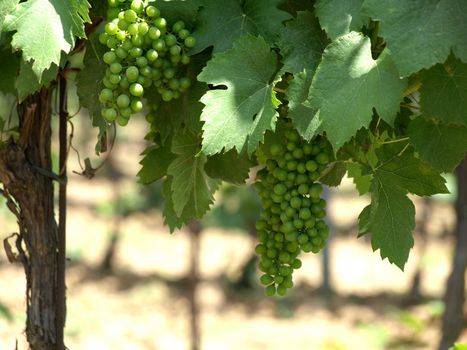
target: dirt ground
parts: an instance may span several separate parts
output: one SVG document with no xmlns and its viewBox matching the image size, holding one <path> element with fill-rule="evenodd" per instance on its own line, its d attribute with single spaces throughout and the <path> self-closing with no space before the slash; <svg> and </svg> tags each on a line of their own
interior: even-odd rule
<svg viewBox="0 0 467 350">
<path fill-rule="evenodd" d="M 296 286 L 287 298 L 266 298 L 259 287 L 248 293 L 232 289 L 230 282 L 238 277 L 240 269 L 250 256 L 254 243 L 248 235 L 239 230 L 206 229 L 201 235 L 200 262 L 201 278 L 197 300 L 200 310 L 201 341 L 203 350 L 284 350 L 323 350 L 436 349 L 443 306 L 441 300 L 447 276 L 450 270 L 452 243 L 447 233 L 453 228 L 454 216 L 450 204 L 438 200 L 427 223 L 429 237 L 423 253 L 420 235 L 415 235 L 415 244 L 404 272 L 380 258 L 378 252 L 373 252 L 369 241 L 355 238 L 355 230 L 348 236 L 339 235 L 333 238 L 329 251 L 332 294 L 323 294 L 320 289 L 322 282 L 322 254 L 304 256 L 303 267 L 294 274 Z M 189 310 L 185 279 L 189 270 L 190 237 L 187 231 L 181 230 L 171 235 L 163 226 L 160 211 L 132 214 L 121 221 L 121 239 L 118 243 L 114 274 L 105 274 L 98 269 L 114 223 L 113 218 L 96 209 L 114 200 L 112 181 L 99 178 L 90 181 L 70 174 L 68 228 L 68 305 L 66 343 L 70 350 L 182 350 L 190 349 Z M 0 350 L 14 350 L 16 341 L 20 350 L 26 350 L 23 331 L 25 321 L 24 278 L 21 266 L 8 264 L 3 251 L 0 255 Z M 368 200 L 350 192 L 350 181 L 346 180 L 341 189 L 334 191 L 329 201 L 329 214 L 338 228 L 351 226 Z M 114 151 L 126 177 L 118 186 L 133 186 L 142 143 L 132 142 L 130 136 L 122 135 L 124 145 Z M 414 275 L 419 266 L 422 275 L 420 289 L 423 297 L 415 303 L 407 299 Z M 0 240 L 15 230 L 14 223 L 4 209 L 0 214 Z M 467 342 L 467 329 L 460 340 Z M 77 170 L 76 157 L 70 160 Z"/>
</svg>

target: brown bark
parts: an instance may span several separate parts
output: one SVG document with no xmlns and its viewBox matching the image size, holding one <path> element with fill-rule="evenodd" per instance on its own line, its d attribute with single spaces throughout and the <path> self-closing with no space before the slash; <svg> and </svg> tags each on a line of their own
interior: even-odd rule
<svg viewBox="0 0 467 350">
<path fill-rule="evenodd" d="M 458 180 L 458 196 L 456 208 L 457 213 L 456 240 L 452 271 L 448 279 L 447 286 L 444 298 L 445 308 L 442 325 L 442 338 L 440 343 L 439 350 L 446 350 L 452 346 L 459 336 L 463 328 L 464 316 L 465 288 L 465 273 L 467 265 L 467 157 L 460 165 L 457 170 Z"/>
<path fill-rule="evenodd" d="M 43 88 L 40 92 L 30 96 L 22 103 L 18 105 L 18 112 L 20 123 L 20 135 L 17 142 L 11 140 L 0 151 L 0 180 L 4 188 L 4 195 L 13 199 L 16 206 L 12 211 L 16 212 L 19 228 L 19 235 L 17 247 L 20 251 L 18 257 L 24 267 L 27 282 L 26 291 L 27 318 L 26 325 L 26 334 L 31 350 L 47 350 L 56 349 L 57 332 L 56 325 L 57 247 L 57 225 L 54 214 L 53 177 L 51 163 L 51 128 L 50 124 L 51 112 L 51 90 Z"/>
</svg>

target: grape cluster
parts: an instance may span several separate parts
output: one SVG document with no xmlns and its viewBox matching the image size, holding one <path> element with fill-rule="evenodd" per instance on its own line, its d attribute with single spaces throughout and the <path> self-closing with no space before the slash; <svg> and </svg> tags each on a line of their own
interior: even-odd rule
<svg viewBox="0 0 467 350">
<path fill-rule="evenodd" d="M 263 211 L 256 225 L 259 243 L 255 250 L 260 256 L 259 269 L 264 273 L 260 278 L 260 282 L 266 286 L 266 295 L 271 296 L 277 294 L 281 296 L 287 294 L 287 289 L 293 287 L 292 274 L 294 269 L 300 268 L 302 263 L 298 256 L 301 251 L 317 253 L 324 247 L 330 231 L 324 220 L 326 201 L 320 196 L 324 187 L 316 181 L 330 160 L 331 154 L 331 147 L 325 138 L 319 136 L 308 142 L 304 141 L 294 129 L 288 129 L 285 134 L 285 142 L 271 144 L 268 152 L 263 152 L 271 157 L 266 162 L 266 167 L 258 172 L 255 184 L 261 199 Z"/>
<path fill-rule="evenodd" d="M 116 120 L 122 126 L 127 124 L 131 115 L 142 110 L 143 106 L 142 99 L 146 89 L 153 87 L 161 95 L 161 99 L 166 102 L 179 97 L 191 84 L 190 79 L 182 74 L 181 66 L 186 65 L 191 61 L 187 51 L 194 46 L 196 42 L 194 38 L 186 28 L 184 21 L 177 21 L 170 27 L 158 8 L 141 0 L 108 0 L 110 8 L 108 12 L 110 19 L 105 26 L 105 31 L 100 34 L 99 41 L 110 49 L 102 57 L 107 66 L 103 83 L 104 87 L 99 94 L 99 99 L 102 104 L 101 114 L 109 122 Z"/>
</svg>

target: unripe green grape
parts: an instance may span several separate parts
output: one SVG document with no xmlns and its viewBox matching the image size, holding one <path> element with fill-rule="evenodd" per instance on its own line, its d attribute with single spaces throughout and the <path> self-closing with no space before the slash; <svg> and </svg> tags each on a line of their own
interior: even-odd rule
<svg viewBox="0 0 467 350">
<path fill-rule="evenodd" d="M 147 65 L 145 66 L 140 68 L 139 72 L 142 76 L 146 77 L 150 77 L 152 73 L 152 69 L 148 66 Z"/>
<path fill-rule="evenodd" d="M 138 47 L 143 45 L 144 43 L 144 36 L 138 33 L 131 38 L 131 43 L 132 41 L 133 45 L 138 46 Z"/>
<path fill-rule="evenodd" d="M 178 64 L 181 60 L 181 56 L 179 55 L 175 56 L 171 55 L 170 58 L 170 62 L 172 62 L 174 66 L 177 66 Z"/>
<path fill-rule="evenodd" d="M 132 95 L 136 97 L 139 97 L 143 95 L 144 93 L 144 89 L 142 85 L 138 83 L 134 83 L 130 85 L 129 90 Z"/>
<path fill-rule="evenodd" d="M 107 2 L 109 7 L 117 7 L 119 5 L 119 1 L 117 0 L 108 0 Z"/>
<path fill-rule="evenodd" d="M 139 67 L 146 67 L 148 65 L 148 61 L 146 57 L 142 56 L 136 58 L 136 65 Z"/>
<path fill-rule="evenodd" d="M 118 40 L 114 37 L 109 37 L 106 43 L 106 46 L 111 49 L 115 49 L 116 48 L 118 44 Z"/>
<path fill-rule="evenodd" d="M 133 47 L 129 52 L 131 57 L 136 58 L 140 57 L 143 53 L 143 50 L 139 47 Z"/>
<path fill-rule="evenodd" d="M 114 35 L 116 34 L 118 30 L 118 26 L 115 24 L 111 22 L 110 22 L 105 25 L 105 32 L 109 35 Z"/>
<path fill-rule="evenodd" d="M 129 82 L 135 82 L 137 79 L 139 75 L 139 71 L 137 67 L 135 66 L 131 66 L 126 69 L 125 74 L 128 79 Z"/>
<path fill-rule="evenodd" d="M 125 108 L 129 106 L 130 104 L 130 100 L 129 96 L 125 94 L 122 94 L 118 96 L 116 102 L 118 107 L 121 108 Z"/>
<path fill-rule="evenodd" d="M 174 96 L 173 92 L 170 90 L 165 90 L 164 92 L 163 90 L 162 96 L 162 100 L 166 102 L 168 102 L 172 100 Z"/>
<path fill-rule="evenodd" d="M 173 78 L 169 80 L 168 85 L 170 88 L 170 89 L 174 90 L 178 90 L 180 87 L 180 83 L 178 79 Z"/>
<path fill-rule="evenodd" d="M 189 88 L 191 85 L 191 80 L 187 77 L 183 77 L 179 79 L 180 84 L 180 88 L 181 90 L 185 90 Z"/>
<path fill-rule="evenodd" d="M 140 22 L 138 25 L 138 30 L 139 34 L 144 35 L 148 33 L 149 29 L 149 25 L 145 22 Z"/>
<path fill-rule="evenodd" d="M 165 42 L 167 46 L 172 46 L 176 44 L 177 43 L 177 39 L 175 35 L 171 34 L 167 34 L 165 37 Z"/>
<path fill-rule="evenodd" d="M 329 156 L 325 153 L 319 153 L 316 157 L 316 162 L 320 164 L 325 165 L 329 163 Z"/>
<path fill-rule="evenodd" d="M 166 49 L 166 44 L 164 40 L 160 38 L 153 42 L 152 47 L 155 50 L 159 53 L 160 56 L 161 51 L 165 51 Z"/>
<path fill-rule="evenodd" d="M 119 115 L 116 120 L 116 121 L 119 126 L 123 127 L 127 125 L 129 121 L 129 118 L 124 117 L 123 115 Z"/>
<path fill-rule="evenodd" d="M 157 60 L 158 58 L 158 54 L 156 50 L 152 49 L 151 49 L 146 52 L 146 59 L 147 57 L 148 61 L 153 62 Z"/>
<path fill-rule="evenodd" d="M 131 108 L 129 107 L 124 108 L 120 109 L 120 115 L 124 117 L 125 118 L 130 118 L 133 112 Z"/>
<path fill-rule="evenodd" d="M 128 22 L 124 19 L 120 19 L 118 22 L 118 28 L 121 30 L 127 30 L 130 24 L 129 22 Z"/>
<path fill-rule="evenodd" d="M 130 106 L 132 111 L 135 113 L 140 112 L 143 108 L 143 104 L 141 100 L 137 99 L 133 99 L 131 102 Z"/>
<path fill-rule="evenodd" d="M 108 89 L 109 88 L 106 88 L 102 89 L 99 95 L 99 100 L 104 103 L 105 102 L 111 101 L 113 98 L 113 94 L 112 90 Z"/>
<path fill-rule="evenodd" d="M 106 108 L 102 109 L 102 116 L 109 122 L 110 122 L 114 121 L 117 117 L 117 113 L 115 109 L 113 108 Z"/>
<path fill-rule="evenodd" d="M 150 17 L 158 17 L 160 16 L 160 12 L 156 7 L 152 6 L 148 6 L 146 9 L 146 14 Z"/>
<path fill-rule="evenodd" d="M 190 34 L 190 32 L 186 29 L 181 29 L 177 34 L 180 39 L 183 40 L 187 38 Z"/>
<path fill-rule="evenodd" d="M 109 35 L 105 32 L 103 32 L 99 34 L 99 41 L 101 44 L 106 45 L 108 38 L 109 40 Z"/>
<path fill-rule="evenodd" d="M 130 84 L 127 77 L 126 76 L 125 74 L 124 76 L 122 76 L 120 80 L 119 85 L 122 90 L 126 90 L 128 89 Z"/>
<path fill-rule="evenodd" d="M 160 69 L 154 68 L 151 71 L 151 75 L 152 79 L 159 81 L 161 80 L 158 80 L 162 77 L 162 73 Z"/>
<path fill-rule="evenodd" d="M 266 296 L 274 296 L 276 293 L 276 289 L 275 285 L 270 285 L 266 287 L 265 292 Z"/>
<path fill-rule="evenodd" d="M 104 77 L 102 81 L 105 87 L 111 89 L 111 90 L 115 90 L 117 87 L 117 85 L 111 83 L 107 77 Z"/>
<path fill-rule="evenodd" d="M 162 30 L 166 28 L 167 24 L 166 20 L 164 18 L 160 17 L 159 17 L 154 20 L 154 25 L 158 28 Z"/>
<path fill-rule="evenodd" d="M 140 75 L 139 75 L 136 82 L 142 85 L 145 85 L 147 79 L 144 76 Z"/>
<path fill-rule="evenodd" d="M 133 43 L 132 45 L 131 40 L 127 39 L 128 40 L 123 41 L 121 45 L 122 49 L 123 49 L 128 52 L 133 48 Z"/>
<path fill-rule="evenodd" d="M 170 79 L 174 77 L 176 72 L 174 68 L 166 68 L 165 70 L 164 68 L 163 74 L 166 79 Z"/>
<path fill-rule="evenodd" d="M 133 0 L 130 5 L 132 10 L 136 12 L 138 14 L 143 12 L 144 8 L 144 4 L 142 0 Z"/>
<path fill-rule="evenodd" d="M 134 10 L 130 9 L 127 9 L 124 14 L 124 18 L 127 22 L 131 23 L 135 23 L 137 19 L 137 14 Z"/>
<path fill-rule="evenodd" d="M 107 64 L 109 65 L 117 61 L 117 57 L 115 53 L 116 52 L 111 51 L 107 51 L 109 52 L 104 53 L 103 57 L 103 61 Z"/>
<path fill-rule="evenodd" d="M 265 274 L 260 277 L 260 282 L 264 285 L 269 285 L 273 283 L 274 282 L 274 278 L 271 275 Z"/>
<path fill-rule="evenodd" d="M 155 40 L 159 39 L 161 35 L 161 30 L 159 28 L 152 26 L 151 26 L 148 31 L 148 35 L 150 39 Z"/>
<path fill-rule="evenodd" d="M 121 72 L 122 70 L 122 65 L 120 63 L 116 62 L 115 62 L 111 64 L 109 68 L 111 73 L 117 74 Z"/>
<path fill-rule="evenodd" d="M 118 8 L 114 8 L 110 7 L 111 8 L 108 8 L 106 12 L 107 18 L 117 18 L 118 16 L 119 10 Z"/>
<path fill-rule="evenodd" d="M 196 39 L 194 37 L 190 36 L 188 36 L 184 41 L 184 43 L 187 48 L 191 48 L 195 46 L 196 44 Z"/>
<path fill-rule="evenodd" d="M 118 74 L 111 74 L 108 78 L 110 82 L 111 83 L 115 85 L 119 84 L 120 80 L 121 80 L 121 76 Z"/>
<path fill-rule="evenodd" d="M 180 46 L 176 45 L 172 45 L 174 46 L 171 46 L 169 51 L 171 55 L 175 56 L 179 56 L 180 55 L 182 50 Z"/>
</svg>

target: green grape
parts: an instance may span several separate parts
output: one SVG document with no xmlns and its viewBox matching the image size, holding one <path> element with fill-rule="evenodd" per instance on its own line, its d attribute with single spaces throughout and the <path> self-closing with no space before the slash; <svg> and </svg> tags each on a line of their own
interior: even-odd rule
<svg viewBox="0 0 467 350">
<path fill-rule="evenodd" d="M 131 24 L 124 19 L 120 19 L 118 22 L 118 27 L 119 29 L 124 31 L 128 29 L 130 25 Z"/>
<path fill-rule="evenodd" d="M 174 97 L 174 93 L 170 90 L 165 90 L 164 92 L 163 90 L 162 96 L 162 100 L 166 102 L 167 102 L 171 101 Z"/>
<path fill-rule="evenodd" d="M 130 9 L 129 9 L 124 12 L 124 18 L 127 22 L 131 23 L 135 23 L 138 17 L 136 12 L 134 10 Z"/>
<path fill-rule="evenodd" d="M 115 74 L 117 74 L 121 72 L 122 70 L 122 65 L 120 63 L 116 62 L 115 62 L 110 65 L 110 71 Z"/>
<path fill-rule="evenodd" d="M 167 23 L 165 19 L 161 17 L 159 17 L 154 20 L 154 24 L 157 28 L 162 29 L 160 30 L 166 29 Z"/>
<path fill-rule="evenodd" d="M 128 107 L 130 104 L 130 100 L 129 96 L 125 94 L 122 94 L 118 96 L 116 102 L 118 107 L 122 109 Z"/>
<path fill-rule="evenodd" d="M 140 22 L 138 25 L 138 33 L 142 35 L 144 35 L 148 33 L 149 29 L 149 25 L 145 22 Z"/>
<path fill-rule="evenodd" d="M 114 121 L 117 117 L 117 111 L 113 108 L 105 108 L 103 109 L 102 110 L 102 116 L 109 122 L 110 122 Z"/>
<path fill-rule="evenodd" d="M 146 67 L 148 65 L 148 61 L 146 57 L 142 56 L 136 58 L 136 65 L 139 67 Z"/>
<path fill-rule="evenodd" d="M 152 72 L 152 69 L 148 66 L 147 65 L 143 67 L 140 67 L 139 73 L 143 76 L 147 77 L 151 76 Z"/>
<path fill-rule="evenodd" d="M 180 46 L 176 45 L 172 45 L 174 46 L 171 46 L 169 51 L 171 55 L 175 56 L 179 56 L 180 55 L 182 50 Z"/>
<path fill-rule="evenodd" d="M 144 43 L 144 37 L 140 34 L 138 33 L 132 37 L 131 40 L 132 44 L 139 47 L 143 45 Z"/>
<path fill-rule="evenodd" d="M 131 3 L 131 9 L 136 13 L 138 14 L 143 12 L 144 10 L 144 4 L 142 0 L 133 0 Z"/>
<path fill-rule="evenodd" d="M 109 35 L 105 32 L 103 32 L 99 34 L 99 42 L 104 45 L 108 44 L 107 43 L 108 38 L 109 40 Z"/>
<path fill-rule="evenodd" d="M 164 68 L 163 74 L 166 79 L 170 79 L 174 77 L 175 75 L 175 69 L 173 68 L 166 68 L 165 70 Z"/>
<path fill-rule="evenodd" d="M 186 39 L 190 34 L 190 32 L 189 31 L 185 29 L 181 29 L 181 30 L 177 32 L 178 37 L 182 40 Z"/>
<path fill-rule="evenodd" d="M 117 0 L 109 0 L 107 1 L 109 6 L 112 7 L 117 7 L 119 5 L 119 1 Z"/>
<path fill-rule="evenodd" d="M 123 116 L 124 115 L 119 115 L 116 120 L 118 125 L 120 125 L 122 127 L 126 126 L 128 124 L 129 120 L 130 119 Z"/>
<path fill-rule="evenodd" d="M 196 44 L 196 39 L 193 37 L 191 36 L 187 36 L 189 37 L 185 38 L 184 43 L 186 47 L 191 48 L 195 46 Z"/>
<path fill-rule="evenodd" d="M 146 14 L 150 17 L 158 17 L 160 16 L 160 12 L 156 7 L 152 6 L 148 6 L 146 9 Z"/>
<path fill-rule="evenodd" d="M 130 118 L 130 116 L 131 116 L 133 112 L 131 108 L 129 107 L 125 107 L 127 108 L 121 108 L 120 111 L 121 116 L 122 116 L 126 118 Z"/>
<path fill-rule="evenodd" d="M 129 52 L 131 57 L 135 58 L 139 57 L 143 54 L 143 50 L 141 48 L 137 47 L 133 47 Z"/>
<path fill-rule="evenodd" d="M 139 112 L 143 109 L 143 105 L 141 100 L 133 99 L 130 104 L 131 110 L 135 113 Z"/>
<path fill-rule="evenodd" d="M 152 48 L 155 50 L 160 54 L 161 52 L 166 50 L 166 44 L 164 40 L 162 39 L 158 39 L 152 43 Z"/>
<path fill-rule="evenodd" d="M 153 62 L 157 60 L 159 56 L 158 55 L 157 51 L 153 49 L 149 49 L 146 54 L 146 58 L 151 62 Z"/>
<path fill-rule="evenodd" d="M 121 48 L 126 51 L 128 52 L 129 51 L 133 48 L 133 43 L 132 45 L 131 40 L 130 40 L 126 39 L 128 40 L 123 41 L 121 45 Z"/>
<path fill-rule="evenodd" d="M 110 82 L 110 83 L 115 85 L 119 84 L 120 80 L 121 80 L 121 76 L 118 74 L 111 74 L 108 78 Z"/>
<path fill-rule="evenodd" d="M 161 35 L 161 30 L 159 28 L 151 26 L 148 31 L 148 35 L 150 39 L 155 40 L 159 39 Z"/>
<path fill-rule="evenodd" d="M 139 71 L 137 67 L 133 66 L 131 66 L 126 69 L 125 74 L 128 79 L 129 82 L 135 82 L 137 79 L 139 75 Z"/>
<path fill-rule="evenodd" d="M 165 37 L 165 42 L 167 46 L 172 46 L 176 44 L 177 43 L 177 39 L 175 35 L 171 34 L 167 34 Z"/>
<path fill-rule="evenodd" d="M 112 22 L 110 22 L 105 25 L 105 32 L 109 35 L 114 35 L 116 34 L 118 30 L 118 26 Z"/>
<path fill-rule="evenodd" d="M 107 64 L 109 65 L 117 61 L 117 57 L 115 53 L 116 52 L 111 51 L 107 51 L 109 52 L 104 53 L 103 57 L 103 61 Z"/>
<path fill-rule="evenodd" d="M 113 98 L 113 94 L 112 90 L 111 90 L 107 88 L 102 89 L 99 96 L 99 100 L 102 102 L 107 102 L 112 100 Z"/>
<path fill-rule="evenodd" d="M 134 83 L 130 85 L 129 90 L 132 95 L 136 97 L 139 97 L 143 95 L 144 91 L 144 89 L 142 85 L 138 83 Z"/>
</svg>

